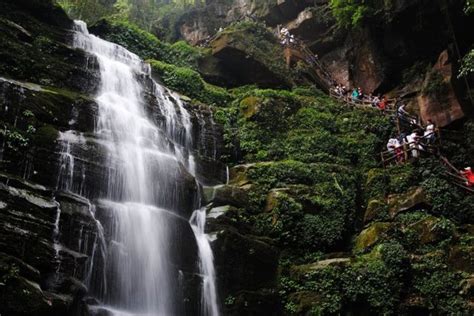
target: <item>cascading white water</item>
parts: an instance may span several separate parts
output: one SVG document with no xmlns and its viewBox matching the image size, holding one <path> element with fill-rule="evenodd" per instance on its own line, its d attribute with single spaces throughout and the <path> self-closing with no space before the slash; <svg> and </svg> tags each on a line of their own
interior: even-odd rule
<svg viewBox="0 0 474 316">
<path fill-rule="evenodd" d="M 213 255 L 207 235 L 205 234 L 206 214 L 206 210 L 204 207 L 193 212 L 190 222 L 198 243 L 199 251 L 201 253 L 200 258 L 200 270 L 203 275 L 202 292 L 203 293 L 202 298 L 201 307 L 203 315 L 208 315 L 215 316 L 219 315 L 219 311 L 217 303 L 217 293 L 215 283 L 215 273 L 213 259 Z"/>
<path fill-rule="evenodd" d="M 147 116 L 140 77 L 150 78 L 150 69 L 139 58 L 122 47 L 90 35 L 84 22 L 77 21 L 73 45 L 95 56 L 99 65 L 101 84 L 95 100 L 99 105 L 95 136 L 107 150 L 106 163 L 109 169 L 106 194 L 100 201 L 100 207 L 112 211 L 113 216 L 110 234 L 113 241 L 108 245 L 107 266 L 108 289 L 102 299 L 107 306 L 102 308 L 114 315 L 176 315 L 179 303 L 173 290 L 176 284 L 171 272 L 173 268 L 168 260 L 172 243 L 169 216 L 177 212 L 176 178 L 180 171 L 180 164 L 184 165 L 190 174 L 195 175 L 194 158 L 188 149 L 192 146 L 192 127 L 190 117 L 179 98 L 166 92 L 164 88 L 154 82 L 154 93 L 165 119 L 164 129 L 168 139 L 164 139 L 163 133 Z M 196 238 L 200 260 L 200 272 L 203 276 L 202 315 L 218 316 L 218 309 L 212 251 L 204 233 L 205 211 L 195 211 L 191 221 L 191 226 Z M 70 156 L 70 148 L 65 146 L 64 167 L 69 168 L 74 161 Z M 68 181 L 67 188 L 73 187 Z"/>
</svg>

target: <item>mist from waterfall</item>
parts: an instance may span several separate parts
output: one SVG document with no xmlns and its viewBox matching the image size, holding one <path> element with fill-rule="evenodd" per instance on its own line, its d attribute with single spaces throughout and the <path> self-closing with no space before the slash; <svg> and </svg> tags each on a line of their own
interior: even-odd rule
<svg viewBox="0 0 474 316">
<path fill-rule="evenodd" d="M 180 298 L 177 294 L 178 281 L 173 278 L 174 265 L 169 259 L 172 255 L 175 235 L 173 223 L 177 221 L 188 226 L 194 234 L 199 258 L 199 273 L 202 277 L 202 290 L 201 315 L 219 316 L 212 251 L 204 232 L 205 212 L 197 205 L 190 221 L 181 209 L 179 178 L 183 172 L 183 165 L 187 173 L 195 176 L 195 160 L 192 154 L 193 139 L 191 119 L 178 96 L 171 93 L 154 81 L 151 89 L 164 119 L 160 126 L 153 122 L 146 110 L 142 77 L 151 80 L 149 67 L 139 57 L 120 46 L 103 40 L 89 33 L 84 22 L 76 21 L 73 45 L 96 57 L 100 73 L 100 85 L 95 99 L 98 105 L 98 112 L 94 135 L 97 140 L 106 150 L 107 178 L 103 196 L 99 196 L 97 208 L 109 210 L 112 218 L 107 234 L 111 240 L 108 245 L 101 248 L 107 257 L 102 261 L 104 273 L 96 294 L 104 305 L 95 308 L 113 315 L 180 315 Z M 63 147 L 58 188 L 82 195 L 84 183 L 82 178 L 80 185 L 74 183 L 74 158 L 70 148 L 75 143 L 85 143 L 84 136 L 66 132 L 59 137 Z M 87 272 L 89 279 L 95 275 L 92 270 Z"/>
</svg>

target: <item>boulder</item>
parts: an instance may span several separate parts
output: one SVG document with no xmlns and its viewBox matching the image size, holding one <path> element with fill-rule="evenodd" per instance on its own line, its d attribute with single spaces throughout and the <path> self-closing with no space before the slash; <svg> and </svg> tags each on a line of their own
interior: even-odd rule
<svg viewBox="0 0 474 316">
<path fill-rule="evenodd" d="M 386 211 L 387 204 L 384 200 L 378 199 L 370 199 L 368 203 L 364 216 L 364 223 L 367 224 L 377 219 L 383 219 L 387 214 L 387 209 Z"/>
<path fill-rule="evenodd" d="M 448 260 L 451 267 L 457 270 L 465 272 L 472 274 L 474 273 L 474 246 L 455 246 L 450 249 Z"/>
<path fill-rule="evenodd" d="M 235 229 L 231 227 L 222 227 L 220 231 L 216 232 L 216 239 L 211 243 L 215 259 L 216 273 L 218 280 L 220 291 L 224 297 L 230 293 L 234 293 L 241 290 L 255 290 L 261 288 L 271 288 L 275 286 L 277 282 L 279 253 L 277 249 L 269 244 L 265 239 L 249 235 L 242 235 Z"/>
<path fill-rule="evenodd" d="M 215 207 L 210 209 L 207 214 L 207 218 L 210 219 L 217 219 L 220 217 L 225 215 L 231 208 L 231 206 L 229 205 L 223 205 L 225 206 Z"/>
<path fill-rule="evenodd" d="M 356 238 L 355 243 L 353 250 L 355 252 L 363 252 L 367 250 L 382 240 L 386 237 L 386 233 L 389 231 L 393 224 L 382 222 L 377 222 L 372 224 L 367 228 L 362 231 Z"/>
<path fill-rule="evenodd" d="M 249 204 L 249 200 L 248 193 L 252 188 L 253 184 L 247 184 L 242 186 L 228 185 L 220 185 L 212 187 L 203 187 L 204 197 L 205 203 L 210 203 L 212 202 L 214 206 L 230 205 L 238 207 L 243 207 Z"/>
<path fill-rule="evenodd" d="M 411 187 L 406 193 L 389 195 L 388 200 L 388 213 L 392 219 L 396 217 L 399 213 L 412 209 L 424 206 L 429 206 L 429 201 L 425 191 L 422 187 Z"/>
<path fill-rule="evenodd" d="M 436 63 L 426 76 L 422 92 L 418 97 L 418 104 L 422 121 L 426 123 L 429 119 L 439 127 L 445 127 L 454 121 L 464 117 L 464 113 L 453 87 L 452 83 L 453 77 L 453 66 L 448 51 L 446 50 L 440 54 Z"/>
<path fill-rule="evenodd" d="M 249 184 L 250 180 L 248 178 L 248 171 L 249 171 L 251 167 L 255 166 L 255 164 L 247 164 L 243 165 L 238 165 L 231 168 L 230 167 L 229 174 L 229 184 L 241 186 L 248 184 Z"/>
<path fill-rule="evenodd" d="M 344 257 L 346 258 L 334 258 L 322 260 L 313 263 L 291 267 L 290 272 L 291 277 L 295 279 L 303 279 L 306 275 L 316 271 L 324 269 L 328 267 L 341 266 L 343 267 L 349 265 L 352 259 Z"/>
<path fill-rule="evenodd" d="M 426 216 L 426 217 L 408 226 L 404 231 L 412 231 L 417 237 L 419 243 L 423 245 L 428 244 L 435 243 L 440 241 L 447 237 L 445 232 L 442 227 L 438 227 L 439 222 L 440 224 L 441 219 L 433 216 Z M 450 238 L 454 233 L 449 232 Z"/>
</svg>

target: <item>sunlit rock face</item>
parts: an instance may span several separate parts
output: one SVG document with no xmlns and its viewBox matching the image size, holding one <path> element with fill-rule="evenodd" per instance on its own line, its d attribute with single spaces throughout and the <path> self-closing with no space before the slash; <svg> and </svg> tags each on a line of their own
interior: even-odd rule
<svg viewBox="0 0 474 316">
<path fill-rule="evenodd" d="M 458 100 L 452 84 L 453 74 L 453 66 L 448 51 L 443 51 L 440 55 L 436 63 L 426 76 L 424 84 L 425 90 L 430 86 L 439 85 L 433 89 L 439 89 L 438 93 L 434 91 L 427 93 L 422 93 L 418 98 L 418 103 L 422 120 L 426 122 L 430 120 L 440 127 L 443 127 L 464 116 L 463 110 Z"/>
</svg>

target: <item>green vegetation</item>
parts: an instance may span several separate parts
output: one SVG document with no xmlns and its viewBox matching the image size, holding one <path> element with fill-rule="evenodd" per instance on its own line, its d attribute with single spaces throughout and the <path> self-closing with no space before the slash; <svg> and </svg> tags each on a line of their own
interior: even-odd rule
<svg viewBox="0 0 474 316">
<path fill-rule="evenodd" d="M 181 41 L 171 44 L 160 41 L 157 37 L 150 33 L 139 28 L 139 27 L 128 22 L 111 20 L 112 19 L 103 19 L 93 26 L 92 30 L 99 33 L 105 39 L 123 46 L 138 55 L 143 59 L 155 59 L 170 64 L 182 67 L 189 67 L 196 70 L 198 61 L 202 56 L 207 53 L 203 50 L 192 46 Z"/>
<path fill-rule="evenodd" d="M 473 73 L 474 73 L 474 49 L 473 49 L 463 57 L 462 62 L 461 68 L 460 70 L 459 77 L 467 76 Z"/>
<path fill-rule="evenodd" d="M 151 0 L 147 1 L 133 0 L 118 0 L 114 1 L 106 0 L 57 0 L 58 2 L 70 16 L 76 19 L 80 19 L 92 24 L 105 17 L 109 17 L 115 20 L 126 21 L 130 21 L 138 25 L 145 30 L 151 31 L 157 27 L 163 18 L 173 13 L 182 11 L 189 7 L 202 4 L 204 0 Z"/>
<path fill-rule="evenodd" d="M 149 62 L 154 73 L 159 76 L 165 85 L 170 88 L 189 97 L 193 98 L 201 102 L 211 105 L 224 106 L 230 101 L 232 97 L 225 89 L 206 83 L 201 77 L 199 73 L 189 68 L 175 66 L 151 59 Z"/>
<path fill-rule="evenodd" d="M 349 28 L 361 26 L 366 21 L 371 18 L 378 18 L 386 23 L 389 22 L 392 17 L 393 8 L 397 1 L 391 0 L 380 1 L 374 0 L 330 0 L 330 7 L 340 27 Z"/>
</svg>

